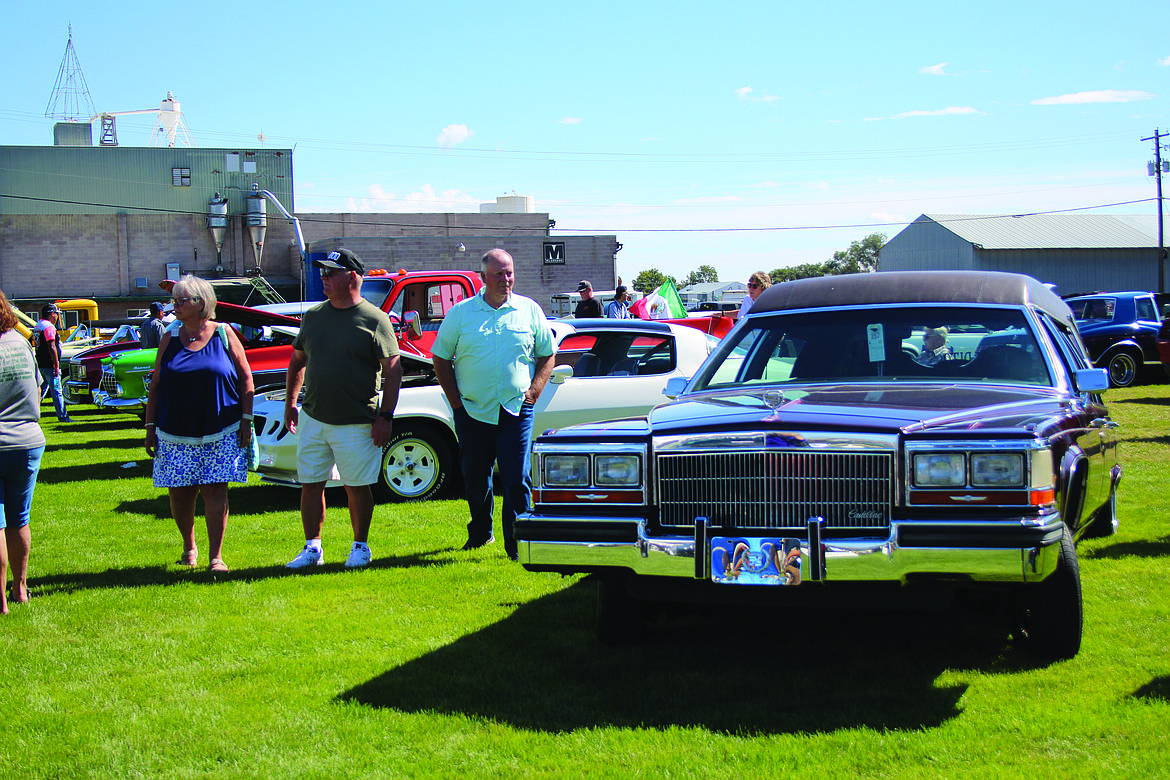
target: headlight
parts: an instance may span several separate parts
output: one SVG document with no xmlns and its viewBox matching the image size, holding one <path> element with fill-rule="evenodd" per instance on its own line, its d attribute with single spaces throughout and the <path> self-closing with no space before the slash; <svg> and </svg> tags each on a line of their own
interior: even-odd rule
<svg viewBox="0 0 1170 780">
<path fill-rule="evenodd" d="M 641 485 L 640 459 L 637 455 L 598 455 L 595 460 L 596 476 L 596 485 L 607 487 L 635 487 Z"/>
<path fill-rule="evenodd" d="M 1021 487 L 1024 483 L 1024 462 L 1022 453 L 972 453 L 971 458 L 971 485 L 978 487 Z"/>
<path fill-rule="evenodd" d="M 933 452 L 913 455 L 915 482 L 916 487 L 947 487 L 962 486 L 966 484 L 966 459 L 964 453 L 954 453 Z"/>
<path fill-rule="evenodd" d="M 589 455 L 555 455 L 551 454 L 544 457 L 544 485 L 558 487 L 585 487 L 590 484 L 589 461 Z"/>
</svg>

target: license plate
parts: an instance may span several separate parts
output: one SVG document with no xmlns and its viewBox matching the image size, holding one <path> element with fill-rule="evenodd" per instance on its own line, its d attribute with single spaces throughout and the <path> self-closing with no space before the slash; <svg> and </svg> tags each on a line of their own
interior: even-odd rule
<svg viewBox="0 0 1170 780">
<path fill-rule="evenodd" d="M 800 540 L 792 538 L 715 537 L 711 541 L 711 578 L 715 583 L 784 586 L 798 586 L 802 580 L 802 564 L 804 557 L 801 551 Z"/>
</svg>

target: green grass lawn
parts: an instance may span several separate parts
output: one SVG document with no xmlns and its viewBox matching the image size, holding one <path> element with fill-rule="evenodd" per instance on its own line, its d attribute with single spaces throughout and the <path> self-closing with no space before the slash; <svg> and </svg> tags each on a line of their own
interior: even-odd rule
<svg viewBox="0 0 1170 780">
<path fill-rule="evenodd" d="M 153 489 L 136 418 L 78 407 L 73 425 L 43 422 L 49 441 L 36 494 L 30 576 L 33 599 L 1 620 L 0 775 L 7 777 L 578 777 L 1149 777 L 1170 775 L 1170 551 L 1167 500 L 1170 471 L 1170 385 L 1154 384 L 1107 393 L 1124 439 L 1119 534 L 1080 545 L 1086 619 L 1084 648 L 1073 661 L 1038 664 L 1001 635 L 956 613 L 696 613 L 656 622 L 643 645 L 615 648 L 597 645 L 592 632 L 594 590 L 588 581 L 526 572 L 506 559 L 502 543 L 465 554 L 465 504 L 454 501 L 377 507 L 370 543 L 375 559 L 367 570 L 343 570 L 351 533 L 344 504 L 331 504 L 325 530 L 326 566 L 306 575 L 282 568 L 302 546 L 297 492 L 254 482 L 231 488 L 225 576 L 206 572 L 206 535 L 199 520 L 200 569 L 176 567 L 181 547 L 163 490 Z"/>
</svg>

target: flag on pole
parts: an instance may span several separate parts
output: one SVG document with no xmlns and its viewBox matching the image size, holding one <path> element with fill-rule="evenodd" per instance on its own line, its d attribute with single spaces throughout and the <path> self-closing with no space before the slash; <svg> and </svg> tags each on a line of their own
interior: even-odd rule
<svg viewBox="0 0 1170 780">
<path fill-rule="evenodd" d="M 686 309 L 672 281 L 668 279 L 663 285 L 630 306 L 631 315 L 643 319 L 681 319 L 687 317 Z"/>
</svg>

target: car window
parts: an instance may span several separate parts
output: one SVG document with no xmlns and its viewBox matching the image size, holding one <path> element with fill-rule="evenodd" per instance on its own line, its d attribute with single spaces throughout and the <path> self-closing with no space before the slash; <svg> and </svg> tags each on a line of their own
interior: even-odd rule
<svg viewBox="0 0 1170 780">
<path fill-rule="evenodd" d="M 1156 312 L 1156 308 L 1152 299 L 1147 297 L 1135 298 L 1136 312 L 1136 316 L 1138 320 L 1151 321 L 1158 321 L 1158 317 Z"/>
<path fill-rule="evenodd" d="M 1022 383 L 1051 386 L 1050 372 L 1028 320 L 1020 309 L 980 307 L 899 307 L 884 309 L 866 308 L 771 314 L 752 318 L 750 327 L 740 329 L 723 342 L 692 385 L 696 389 L 792 383 L 918 381 L 978 381 Z"/>
<path fill-rule="evenodd" d="M 664 374 L 673 371 L 677 363 L 675 344 L 673 336 L 626 333 L 574 333 L 562 340 L 557 351 L 557 364 L 574 366 L 574 377 L 619 376 Z"/>
<path fill-rule="evenodd" d="M 1116 301 L 1114 298 L 1083 298 L 1068 300 L 1068 304 L 1073 311 L 1074 318 L 1078 320 L 1092 320 L 1109 321 L 1113 319 Z"/>
</svg>

